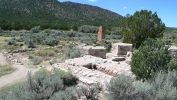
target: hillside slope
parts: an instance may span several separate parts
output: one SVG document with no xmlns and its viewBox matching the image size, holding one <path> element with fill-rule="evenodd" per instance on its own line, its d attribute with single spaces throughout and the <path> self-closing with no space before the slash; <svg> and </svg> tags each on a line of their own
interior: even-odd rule
<svg viewBox="0 0 177 100">
<path fill-rule="evenodd" d="M 0 0 L 0 26 L 4 29 L 10 28 L 6 26 L 9 26 L 14 29 L 17 28 L 31 28 L 31 27 L 36 25 L 40 25 L 45 28 L 50 27 L 57 28 L 61 28 L 61 26 L 65 26 L 70 27 L 87 24 L 90 25 L 118 25 L 120 21 L 123 17 L 122 16 L 118 14 L 105 9 L 103 9 L 99 7 L 89 5 L 76 3 L 70 2 L 60 2 L 56 0 Z"/>
</svg>

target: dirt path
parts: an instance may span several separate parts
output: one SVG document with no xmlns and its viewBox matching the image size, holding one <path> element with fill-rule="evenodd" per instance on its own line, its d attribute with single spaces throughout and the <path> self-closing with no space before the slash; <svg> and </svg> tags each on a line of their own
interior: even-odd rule
<svg viewBox="0 0 177 100">
<path fill-rule="evenodd" d="M 0 88 L 4 86 L 13 84 L 22 80 L 26 78 L 28 71 L 31 71 L 33 73 L 37 71 L 39 69 L 35 68 L 28 68 L 22 65 L 18 64 L 15 64 L 11 65 L 15 68 L 17 69 L 12 73 L 1 77 L 0 78 Z M 8 64 L 5 58 L 1 52 L 0 55 L 0 64 Z"/>
<path fill-rule="evenodd" d="M 0 65 L 7 65 L 8 63 L 2 53 L 0 53 Z"/>
</svg>

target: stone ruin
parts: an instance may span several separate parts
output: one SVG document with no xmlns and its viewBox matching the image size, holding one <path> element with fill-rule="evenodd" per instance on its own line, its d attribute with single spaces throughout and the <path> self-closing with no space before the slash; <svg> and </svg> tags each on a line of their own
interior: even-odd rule
<svg viewBox="0 0 177 100">
<path fill-rule="evenodd" d="M 131 71 L 130 70 L 130 65 L 124 62 L 120 62 L 118 63 L 114 61 L 109 60 L 100 58 L 99 57 L 95 57 L 90 55 L 85 55 L 85 56 L 77 58 L 65 60 L 65 63 L 58 63 L 53 65 L 54 68 L 59 68 L 63 70 L 70 70 L 73 74 L 77 76 L 81 82 L 88 85 L 92 85 L 98 83 L 98 81 L 101 85 L 105 86 L 106 82 L 107 84 L 113 76 L 116 76 L 120 74 L 132 75 Z"/>
<path fill-rule="evenodd" d="M 107 59 L 112 59 L 114 61 L 124 61 L 128 64 L 130 64 L 133 50 L 133 45 L 132 44 L 124 43 L 116 43 L 112 44 L 112 46 L 111 53 L 109 53 L 106 55 Z"/>
<path fill-rule="evenodd" d="M 109 82 L 112 77 L 117 76 L 121 74 L 129 75 L 133 76 L 131 70 L 129 63 L 130 64 L 132 52 L 132 44 L 120 43 L 111 44 L 113 45 L 111 46 L 114 47 L 111 52 L 106 54 L 106 49 L 102 46 L 89 46 L 81 45 L 83 46 L 78 46 L 79 50 L 84 54 L 84 56 L 77 58 L 65 60 L 65 62 L 63 63 L 58 63 L 53 65 L 54 68 L 59 68 L 63 70 L 69 70 L 78 77 L 81 82 L 88 85 L 91 85 L 100 82 L 104 87 L 106 83 Z"/>
<path fill-rule="evenodd" d="M 103 26 L 101 26 L 99 27 L 98 36 L 98 41 L 103 41 L 101 40 L 105 38 L 105 36 L 104 30 Z"/>
<path fill-rule="evenodd" d="M 100 57 L 105 59 L 106 57 L 106 51 L 105 47 L 101 46 L 78 46 L 79 49 L 82 54 L 95 56 L 96 57 Z"/>
<path fill-rule="evenodd" d="M 111 53 L 115 54 L 116 55 L 127 55 L 127 52 L 132 52 L 133 51 L 133 47 L 132 49 L 133 45 L 132 44 L 124 43 L 114 43 L 113 45 L 112 43 L 112 48 Z"/>
<path fill-rule="evenodd" d="M 4 57 L 5 57 L 7 62 L 11 65 L 12 64 L 19 63 L 19 62 L 13 55 L 13 53 L 11 53 L 3 51 L 2 53 Z"/>
<path fill-rule="evenodd" d="M 173 57 L 176 58 L 177 58 L 177 47 L 175 46 L 170 46 L 169 51 L 171 51 Z"/>
</svg>

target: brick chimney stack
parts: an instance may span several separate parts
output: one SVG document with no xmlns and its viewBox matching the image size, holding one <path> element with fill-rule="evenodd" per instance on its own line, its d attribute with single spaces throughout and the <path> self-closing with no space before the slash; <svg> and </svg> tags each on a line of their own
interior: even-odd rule
<svg viewBox="0 0 177 100">
<path fill-rule="evenodd" d="M 103 26 L 101 26 L 99 27 L 98 36 L 98 41 L 103 41 L 101 40 L 105 38 L 105 34 L 104 31 Z"/>
</svg>

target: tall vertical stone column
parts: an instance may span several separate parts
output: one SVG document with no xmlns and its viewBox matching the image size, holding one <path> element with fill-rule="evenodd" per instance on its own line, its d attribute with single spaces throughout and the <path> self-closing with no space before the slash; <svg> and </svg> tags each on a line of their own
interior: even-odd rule
<svg viewBox="0 0 177 100">
<path fill-rule="evenodd" d="M 101 26 L 99 27 L 98 36 L 98 41 L 103 41 L 101 40 L 105 38 L 105 34 L 104 31 L 103 26 Z"/>
</svg>

